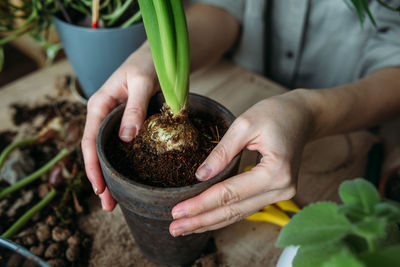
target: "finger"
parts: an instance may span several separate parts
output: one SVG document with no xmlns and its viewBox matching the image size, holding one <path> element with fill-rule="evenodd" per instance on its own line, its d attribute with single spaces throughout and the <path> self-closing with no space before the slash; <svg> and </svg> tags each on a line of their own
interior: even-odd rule
<svg viewBox="0 0 400 267">
<path fill-rule="evenodd" d="M 127 103 L 122 119 L 119 133 L 120 139 L 126 142 L 130 142 L 137 134 L 142 124 L 145 119 L 149 100 L 153 93 L 153 83 L 149 82 L 144 79 L 136 78 L 128 83 L 128 99 Z"/>
<path fill-rule="evenodd" d="M 213 177 L 225 168 L 229 163 L 246 145 L 250 140 L 250 133 L 249 135 L 250 124 L 247 120 L 242 117 L 240 117 L 234 121 L 234 122 L 217 145 L 212 151 L 207 158 L 198 169 L 196 173 L 197 180 L 204 181 Z"/>
<path fill-rule="evenodd" d="M 292 176 L 289 165 L 283 162 L 279 159 L 266 162 L 265 159 L 250 171 L 242 173 L 217 184 L 195 197 L 177 204 L 172 210 L 172 215 L 175 220 L 183 217 L 193 216 L 215 208 L 228 205 L 272 190 L 281 189 L 288 187 L 292 184 Z"/>
<path fill-rule="evenodd" d="M 294 196 L 295 192 L 294 186 L 289 188 L 270 191 L 266 193 L 229 205 L 221 207 L 193 217 L 177 220 L 171 223 L 170 228 L 170 232 L 173 236 L 186 235 L 195 232 L 213 230 L 233 223 L 238 221 L 259 210 L 264 206 L 278 201 L 290 199 Z"/>
<path fill-rule="evenodd" d="M 111 211 L 115 208 L 116 204 L 116 202 L 112 196 L 108 188 L 105 188 L 104 192 L 99 196 L 101 200 L 102 207 L 104 211 Z"/>
<path fill-rule="evenodd" d="M 92 184 L 93 189 L 96 194 L 100 194 L 104 191 L 105 185 L 103 177 L 100 168 L 96 148 L 96 140 L 98 131 L 102 122 L 109 112 L 118 104 L 118 100 L 103 93 L 99 91 L 99 92 L 90 99 L 88 103 L 88 109 L 84 132 L 81 145 L 85 164 L 85 168 L 88 178 Z"/>
</svg>

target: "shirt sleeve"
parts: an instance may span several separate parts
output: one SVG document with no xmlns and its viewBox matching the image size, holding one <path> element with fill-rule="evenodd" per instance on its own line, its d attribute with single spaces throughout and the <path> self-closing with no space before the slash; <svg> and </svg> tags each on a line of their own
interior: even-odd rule
<svg viewBox="0 0 400 267">
<path fill-rule="evenodd" d="M 245 0 L 189 0 L 189 4 L 199 3 L 208 4 L 221 8 L 227 11 L 233 15 L 241 24 L 243 20 L 244 7 L 245 5 Z"/>
<path fill-rule="evenodd" d="M 376 3 L 373 3 L 377 5 L 373 10 L 371 5 L 371 11 L 376 21 L 377 27 L 371 26 L 369 30 L 372 31 L 371 38 L 369 38 L 364 47 L 359 67 L 358 78 L 361 78 L 379 69 L 387 67 L 393 67 L 400 66 L 400 17 L 399 13 L 388 9 Z M 391 1 L 392 6 L 400 6 L 400 0 Z"/>
</svg>

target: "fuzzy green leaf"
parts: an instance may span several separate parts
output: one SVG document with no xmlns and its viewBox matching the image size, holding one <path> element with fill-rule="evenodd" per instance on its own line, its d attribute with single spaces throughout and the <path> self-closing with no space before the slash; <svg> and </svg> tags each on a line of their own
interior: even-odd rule
<svg viewBox="0 0 400 267">
<path fill-rule="evenodd" d="M 349 250 L 346 245 L 342 242 L 337 242 L 339 243 L 335 243 L 319 246 L 301 246 L 298 251 L 293 261 L 293 267 L 300 267 L 321 266 L 325 262 L 335 255 L 346 252 Z"/>
<path fill-rule="evenodd" d="M 351 225 L 345 215 L 339 213 L 337 204 L 329 202 L 320 202 L 318 203 L 312 204 L 306 207 L 293 217 L 287 225 L 282 230 L 277 241 L 276 246 L 281 247 L 285 247 L 291 245 L 306 245 L 311 244 L 316 245 L 336 242 L 341 239 L 349 233 L 351 229 Z"/>
<path fill-rule="evenodd" d="M 375 205 L 374 208 L 373 214 L 378 217 L 382 218 L 386 218 L 389 222 L 400 222 L 400 205 L 395 202 L 388 201 L 384 202 L 381 202 Z"/>
<path fill-rule="evenodd" d="M 400 245 L 394 245 L 396 246 L 387 247 L 378 251 L 374 252 L 370 252 L 362 253 L 359 257 L 366 265 L 367 267 L 386 266 L 390 267 L 399 266 L 400 260 Z"/>
<path fill-rule="evenodd" d="M 387 224 L 385 219 L 375 218 L 366 217 L 365 219 L 353 225 L 353 232 L 357 235 L 361 237 L 363 237 L 367 239 L 371 238 L 375 239 L 377 238 L 384 237 L 385 235 L 385 229 Z"/>
<path fill-rule="evenodd" d="M 345 215 L 353 222 L 362 220 L 366 215 L 366 214 L 361 206 L 357 205 L 344 204 L 346 205 L 339 206 L 338 210 L 340 214 L 344 214 Z"/>
<path fill-rule="evenodd" d="M 357 258 L 353 255 L 349 253 L 344 254 L 344 253 L 336 255 L 335 255 L 332 257 L 321 266 L 324 267 L 345 267 L 343 266 L 350 267 L 365 267 L 364 263 L 362 262 Z"/>
<path fill-rule="evenodd" d="M 359 178 L 352 180 L 343 182 L 339 188 L 339 194 L 342 200 L 346 204 L 353 205 L 357 205 L 361 206 L 366 213 L 370 213 L 373 208 L 373 206 L 379 203 L 380 199 L 379 194 L 373 184 L 361 178 Z"/>
</svg>

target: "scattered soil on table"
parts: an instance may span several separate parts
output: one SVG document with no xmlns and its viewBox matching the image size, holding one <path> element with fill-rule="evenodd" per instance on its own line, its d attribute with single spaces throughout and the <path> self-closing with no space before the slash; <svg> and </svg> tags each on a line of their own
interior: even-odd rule
<svg viewBox="0 0 400 267">
<path fill-rule="evenodd" d="M 34 162 L 33 169 L 28 174 L 41 167 L 50 160 L 63 148 L 67 147 L 73 150 L 70 155 L 55 165 L 50 172 L 45 174 L 33 183 L 15 192 L 0 200 L 0 234 L 8 228 L 34 205 L 47 195 L 51 189 L 49 185 L 53 169 L 57 167 L 63 169 L 62 173 L 69 172 L 71 176 L 66 175 L 57 189 L 57 196 L 42 210 L 36 214 L 20 232 L 10 238 L 11 240 L 23 246 L 39 257 L 44 259 L 50 266 L 88 266 L 92 243 L 92 237 L 87 234 L 78 223 L 79 219 L 89 211 L 86 202 L 91 191 L 84 173 L 84 166 L 79 144 L 81 133 L 83 129 L 86 112 L 86 107 L 80 103 L 58 98 L 48 97 L 38 104 L 25 104 L 17 103 L 11 104 L 10 108 L 14 111 L 12 119 L 14 125 L 19 126 L 19 135 L 15 132 L 5 131 L 0 133 L 0 149 L 4 149 L 14 139 L 36 134 L 54 117 L 60 117 L 68 130 L 72 124 L 76 129 L 74 143 L 69 145 L 66 143 L 71 139 L 71 135 L 56 135 L 41 142 L 25 146 L 18 149 L 21 153 L 14 152 L 10 155 L 26 155 L 26 159 L 21 157 L 20 162 L 28 159 Z M 0 189 L 8 186 L 7 182 L 0 177 Z M 7 176 L 16 171 L 16 169 L 11 168 Z M 68 81 L 59 81 L 64 84 Z"/>
<path fill-rule="evenodd" d="M 69 217 L 56 216 L 58 205 L 62 200 L 64 196 L 59 193 L 54 200 L 49 205 L 33 216 L 29 223 L 18 233 L 11 238 L 12 241 L 23 246 L 34 254 L 43 259 L 51 266 L 87 266 L 92 240 L 89 236 L 80 229 L 77 223 L 78 213 L 74 212 L 70 209 Z M 33 203 L 38 203 L 42 197 L 43 191 L 50 191 L 46 181 L 38 180 L 27 187 L 0 200 L 0 232 L 2 233 L 7 229 L 21 216 L 32 207 Z M 0 257 L 0 266 L 20 266 L 13 263 L 13 258 L 2 260 Z M 73 201 L 71 197 L 65 207 L 73 207 Z M 0 180 L 1 186 L 6 186 L 5 182 Z"/>
<path fill-rule="evenodd" d="M 195 174 L 197 169 L 216 145 L 227 129 L 227 125 L 220 119 L 207 113 L 194 113 L 189 110 L 189 118 L 192 123 L 199 133 L 198 138 L 198 149 L 195 151 L 188 149 L 182 152 L 178 151 L 168 151 L 159 154 L 155 153 L 154 148 L 147 143 L 143 142 L 142 138 L 140 134 L 129 143 L 121 141 L 118 136 L 119 122 L 114 129 L 105 148 L 107 158 L 115 169 L 127 177 L 140 183 L 152 186 L 163 187 L 177 187 L 191 185 L 198 183 Z"/>
<path fill-rule="evenodd" d="M 65 100 L 59 101 L 56 99 L 48 96 L 46 102 L 42 104 L 32 105 L 16 103 L 11 104 L 10 107 L 13 111 L 13 115 L 12 118 L 13 122 L 17 127 L 24 123 L 30 123 L 40 115 L 45 116 L 44 122 L 46 122 L 55 116 L 59 116 L 66 120 L 73 119 L 77 116 L 81 116 L 85 113 L 86 109 L 82 104 Z"/>
</svg>

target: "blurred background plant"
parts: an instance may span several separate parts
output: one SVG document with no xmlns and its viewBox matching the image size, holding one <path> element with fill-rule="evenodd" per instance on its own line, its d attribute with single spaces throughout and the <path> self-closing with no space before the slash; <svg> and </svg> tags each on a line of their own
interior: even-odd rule
<svg viewBox="0 0 400 267">
<path fill-rule="evenodd" d="M 0 5 L 0 71 L 4 61 L 4 45 L 26 34 L 28 34 L 39 44 L 45 49 L 49 63 L 53 60 L 62 46 L 59 42 L 50 41 L 50 30 L 53 26 L 52 17 L 56 16 L 72 24 L 90 27 L 90 23 L 87 23 L 91 17 L 93 0 L 46 0 L 42 1 L 38 0 L 1 0 Z M 136 0 L 100 0 L 99 13 L 100 27 L 128 27 L 141 19 L 140 11 Z"/>
<path fill-rule="evenodd" d="M 344 0 L 350 7 L 354 7 L 357 12 L 360 19 L 361 24 L 363 24 L 365 20 L 366 17 L 368 17 L 372 23 L 376 26 L 377 24 L 372 13 L 371 12 L 369 8 L 369 0 Z M 388 9 L 399 13 L 400 15 L 400 5 L 398 6 L 393 6 L 388 2 L 390 1 L 382 0 L 376 0 L 377 2 L 383 6 Z"/>
</svg>

